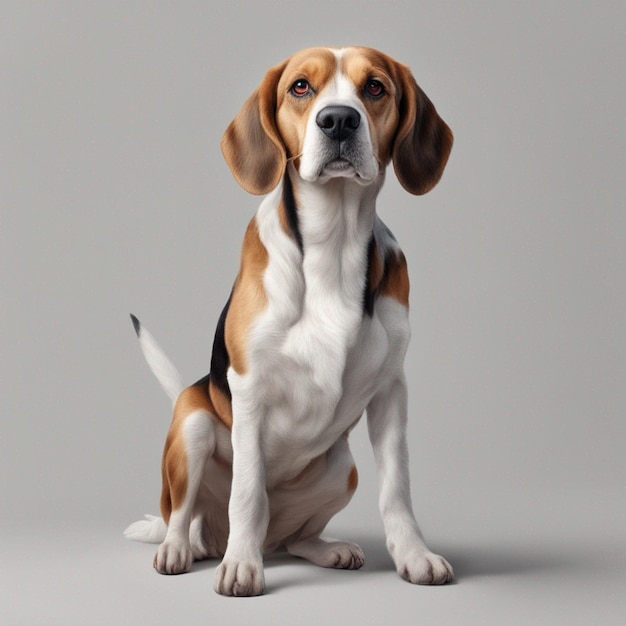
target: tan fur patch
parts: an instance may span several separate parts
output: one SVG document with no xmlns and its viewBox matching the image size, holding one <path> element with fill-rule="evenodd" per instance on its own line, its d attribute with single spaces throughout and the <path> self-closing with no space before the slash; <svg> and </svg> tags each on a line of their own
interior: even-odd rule
<svg viewBox="0 0 626 626">
<path fill-rule="evenodd" d="M 206 384 L 197 383 L 183 390 L 178 398 L 174 408 L 172 420 L 165 444 L 162 463 L 162 481 L 161 510 L 164 521 L 168 524 L 171 512 L 178 509 L 183 504 L 186 494 L 188 481 L 186 448 L 184 439 L 183 426 L 186 418 L 193 412 L 197 410 L 204 410 L 219 418 L 228 426 L 232 426 L 232 416 L 229 401 L 225 399 L 228 406 L 222 407 L 223 415 L 217 410 L 209 394 L 209 389 Z"/>
<path fill-rule="evenodd" d="M 186 399 L 194 393 L 193 388 L 188 388 L 181 393 L 175 407 L 172 420 L 165 444 L 162 461 L 162 480 L 161 511 L 164 521 L 168 524 L 172 510 L 178 509 L 183 503 L 187 488 L 187 461 L 185 444 L 182 431 L 185 417 L 190 413 Z"/>
<path fill-rule="evenodd" d="M 401 250 L 387 255 L 385 273 L 381 293 L 396 300 L 408 308 L 409 306 L 409 281 L 407 265 L 405 257 Z"/>
<path fill-rule="evenodd" d="M 314 101 L 313 97 L 296 98 L 289 91 L 294 82 L 302 78 L 308 82 L 315 93 L 321 92 L 333 75 L 336 69 L 336 60 L 332 51 L 324 48 L 312 48 L 300 52 L 289 59 L 278 84 L 277 95 L 277 111 L 276 118 L 279 131 L 287 150 L 287 157 L 293 160 L 298 168 L 297 158 L 301 155 L 309 113 Z"/>
<path fill-rule="evenodd" d="M 373 147 L 381 163 L 385 165 L 390 161 L 393 142 L 399 119 L 398 108 L 398 93 L 395 76 L 397 63 L 382 53 L 368 48 L 352 48 L 347 50 L 342 59 L 342 70 L 352 81 L 358 94 L 361 98 L 368 115 Z M 376 80 L 382 83 L 385 89 L 386 95 L 380 98 L 368 98 L 365 92 L 366 83 L 370 80 Z"/>
<path fill-rule="evenodd" d="M 180 395 L 174 407 L 174 421 L 178 419 L 183 419 L 192 412 L 201 409 L 215 415 L 215 409 L 208 392 L 206 385 L 197 383 L 185 389 Z"/>
<path fill-rule="evenodd" d="M 281 199 L 278 209 L 278 214 L 279 222 L 283 231 L 291 237 L 291 228 L 288 221 L 286 210 L 284 205 L 284 201 Z"/>
<path fill-rule="evenodd" d="M 225 340 L 231 366 L 239 374 L 246 374 L 248 365 L 247 360 L 247 332 L 254 319 L 265 307 L 267 303 L 267 297 L 263 284 L 263 274 L 267 266 L 269 259 L 267 251 L 260 239 L 256 219 L 252 219 L 245 234 L 242 247 L 240 271 L 235 283 L 225 323 Z"/>
<path fill-rule="evenodd" d="M 209 397 L 213 404 L 214 408 L 213 414 L 221 420 L 227 428 L 232 429 L 232 423 L 233 419 L 232 414 L 232 405 L 230 399 L 214 384 L 210 381 L 208 391 Z"/>
</svg>

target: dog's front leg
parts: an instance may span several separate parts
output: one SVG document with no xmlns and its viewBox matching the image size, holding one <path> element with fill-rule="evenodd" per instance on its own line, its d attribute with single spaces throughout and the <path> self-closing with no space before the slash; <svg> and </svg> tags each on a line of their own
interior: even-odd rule
<svg viewBox="0 0 626 626">
<path fill-rule="evenodd" d="M 405 380 L 401 378 L 373 398 L 367 408 L 368 428 L 378 470 L 379 484 L 379 505 L 387 539 L 387 546 L 400 575 L 411 583 L 424 584 L 443 584 L 453 580 L 453 570 L 446 560 L 430 551 L 426 545 L 412 510 L 406 436 L 407 414 L 407 392 Z"/>
<path fill-rule="evenodd" d="M 262 552 L 269 521 L 269 508 L 266 487 L 264 458 L 261 441 L 263 416 L 256 406 L 252 406 L 242 398 L 237 400 L 233 393 L 233 417 L 232 436 L 233 458 L 233 474 L 229 508 L 229 520 L 230 528 L 227 548 L 222 562 L 217 569 L 215 577 L 214 588 L 217 593 L 230 596 L 250 596 L 261 595 L 264 591 L 264 582 Z"/>
</svg>

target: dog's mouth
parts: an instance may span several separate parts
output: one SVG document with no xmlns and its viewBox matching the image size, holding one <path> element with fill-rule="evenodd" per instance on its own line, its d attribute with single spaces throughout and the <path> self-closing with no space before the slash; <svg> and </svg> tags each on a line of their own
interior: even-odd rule
<svg viewBox="0 0 626 626">
<path fill-rule="evenodd" d="M 323 171 L 324 174 L 332 176 L 353 176 L 358 175 L 352 162 L 344 158 L 339 157 L 332 160 L 325 164 Z"/>
<path fill-rule="evenodd" d="M 305 169 L 299 171 L 303 179 L 323 183 L 333 179 L 342 179 L 362 185 L 370 184 L 380 172 L 376 160 L 364 148 L 359 142 L 350 142 L 340 143 L 335 141 L 333 145 L 323 145 L 311 162 L 305 158 L 306 164 Z"/>
</svg>

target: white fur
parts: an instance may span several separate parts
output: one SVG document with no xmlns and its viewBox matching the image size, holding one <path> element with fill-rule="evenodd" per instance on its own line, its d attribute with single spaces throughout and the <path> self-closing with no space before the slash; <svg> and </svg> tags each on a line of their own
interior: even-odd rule
<svg viewBox="0 0 626 626">
<path fill-rule="evenodd" d="M 161 543 L 165 538 L 167 531 L 167 526 L 161 517 L 148 514 L 145 514 L 145 519 L 130 524 L 124 531 L 124 535 L 127 539 L 137 541 L 149 543 Z"/>
<path fill-rule="evenodd" d="M 151 333 L 133 317 L 136 329 L 142 351 L 146 360 L 155 376 L 170 399 L 174 404 L 184 387 L 184 385 L 181 375 L 169 359 Z"/>
</svg>

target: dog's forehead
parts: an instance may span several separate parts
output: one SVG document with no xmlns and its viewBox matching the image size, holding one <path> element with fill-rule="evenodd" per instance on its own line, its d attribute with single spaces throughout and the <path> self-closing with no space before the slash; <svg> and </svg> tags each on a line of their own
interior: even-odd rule
<svg viewBox="0 0 626 626">
<path fill-rule="evenodd" d="M 351 80 L 355 84 L 359 84 L 369 77 L 392 77 L 393 71 L 391 58 L 373 49 L 361 47 L 331 48 L 316 47 L 303 50 L 295 54 L 287 60 L 279 85 L 279 91 L 284 91 L 290 87 L 292 81 L 301 78 L 305 78 L 315 86 L 320 87 L 326 84 L 339 73 Z"/>
</svg>

